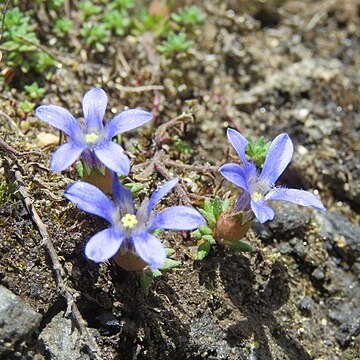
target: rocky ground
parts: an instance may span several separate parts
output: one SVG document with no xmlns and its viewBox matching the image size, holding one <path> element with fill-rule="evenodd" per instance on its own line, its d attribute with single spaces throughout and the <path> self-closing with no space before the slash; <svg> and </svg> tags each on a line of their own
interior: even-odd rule
<svg viewBox="0 0 360 360">
<path fill-rule="evenodd" d="M 174 10 L 186 4 L 196 4 L 206 15 L 205 21 L 193 36 L 195 44 L 188 52 L 166 57 L 155 51 L 158 40 L 151 31 L 138 35 L 113 36 L 105 51 L 99 54 L 83 48 L 77 38 L 59 39 L 51 31 L 53 14 L 38 1 L 33 16 L 46 51 L 52 54 L 57 64 L 50 79 L 8 68 L 4 52 L 0 100 L 0 138 L 14 149 L 8 149 L 1 141 L 0 227 L 0 359 L 226 359 L 230 360 L 313 359 L 348 360 L 360 358 L 360 216 L 360 169 L 359 24 L 360 2 L 355 0 L 281 1 L 215 1 L 177 1 Z M 84 244 L 92 234 L 107 225 L 97 218 L 82 213 L 62 197 L 64 189 L 77 178 L 75 168 L 56 175 L 48 168 L 51 155 L 59 141 L 59 134 L 35 118 L 32 111 L 24 113 L 18 105 L 29 99 L 22 86 L 36 80 L 47 92 L 35 102 L 60 105 L 80 117 L 82 94 L 93 86 L 103 87 L 109 95 L 108 117 L 128 106 L 152 110 L 156 120 L 151 125 L 124 135 L 121 140 L 132 160 L 133 170 L 125 182 L 140 182 L 144 185 L 138 196 L 143 198 L 168 176 L 181 176 L 183 189 L 194 206 L 200 206 L 205 196 L 223 195 L 235 189 L 222 180 L 215 168 L 231 158 L 225 130 L 230 126 L 250 136 L 264 136 L 270 140 L 281 132 L 288 132 L 295 144 L 294 160 L 280 181 L 287 186 L 315 191 L 329 211 L 322 213 L 288 204 L 276 204 L 276 219 L 264 225 L 255 223 L 247 238 L 255 250 L 242 255 L 217 246 L 202 262 L 193 259 L 194 242 L 189 236 L 168 232 L 161 235 L 165 244 L 175 250 L 173 258 L 181 261 L 181 266 L 155 279 L 147 297 L 139 290 L 138 275 L 121 270 L 112 261 L 97 265 L 86 259 L 83 253 Z M 170 195 L 166 205 L 185 202 L 181 193 Z M 145 162 L 155 156 L 161 163 L 160 167 Z M 75 22 L 77 13 L 69 11 Z M 10 80 L 4 75 L 14 71 Z M 24 10 L 31 5 L 24 1 Z"/>
</svg>

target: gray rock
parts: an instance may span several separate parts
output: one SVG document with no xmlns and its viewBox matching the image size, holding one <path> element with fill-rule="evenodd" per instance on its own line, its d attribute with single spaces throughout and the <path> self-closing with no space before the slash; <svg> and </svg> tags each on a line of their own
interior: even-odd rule
<svg viewBox="0 0 360 360">
<path fill-rule="evenodd" d="M 61 312 L 56 315 L 40 334 L 40 339 L 44 340 L 44 345 L 51 355 L 51 358 L 55 360 L 86 360 L 90 359 L 89 355 L 85 354 L 81 352 L 81 336 L 78 330 L 73 325 L 71 320 L 64 317 L 64 312 Z"/>
<path fill-rule="evenodd" d="M 337 331 L 335 332 L 335 336 L 339 342 L 345 348 L 356 336 L 360 334 L 360 309 L 357 308 L 345 314 L 342 310 L 342 312 L 338 311 L 336 320 L 341 324 Z M 334 318 L 334 314 L 333 315 Z"/>
<path fill-rule="evenodd" d="M 317 280 L 321 281 L 322 280 L 325 278 L 325 274 L 323 269 L 318 267 L 319 268 L 314 269 L 314 270 L 311 275 Z"/>
<path fill-rule="evenodd" d="M 41 315 L 37 313 L 31 306 L 25 303 L 16 295 L 6 288 L 0 285 L 0 355 L 2 355 L 13 348 L 15 344 L 26 339 L 29 335 L 39 327 L 42 317 Z"/>
<path fill-rule="evenodd" d="M 304 259 L 306 256 L 308 252 L 308 248 L 305 245 L 303 240 L 296 237 L 294 237 L 294 238 L 290 240 L 290 243 L 293 247 L 293 251 L 300 259 Z"/>
<path fill-rule="evenodd" d="M 348 271 L 345 271 L 338 267 L 333 266 L 331 269 L 331 279 L 327 289 L 329 297 L 327 303 L 329 320 L 335 325 L 334 330 L 335 337 L 342 347 L 346 348 L 360 333 L 360 310 L 359 306 L 360 302 L 360 287 L 356 277 Z"/>
<path fill-rule="evenodd" d="M 191 325 L 190 330 L 190 335 L 192 339 L 198 346 L 198 354 L 196 354 L 199 358 L 210 359 L 214 360 L 217 359 L 226 359 L 228 355 L 234 352 L 236 348 L 231 348 L 226 340 L 226 335 L 220 327 L 212 321 L 211 317 L 207 313 L 203 313 L 199 318 L 195 319 Z M 205 335 L 207 338 L 208 345 L 203 341 Z"/>
<path fill-rule="evenodd" d="M 314 303 L 311 297 L 307 296 L 304 296 L 300 302 L 299 302 L 298 306 L 299 310 L 303 312 L 304 314 L 309 315 L 311 314 L 312 308 Z"/>
<path fill-rule="evenodd" d="M 316 220 L 319 226 L 319 233 L 327 243 L 326 244 L 328 251 L 333 251 L 338 256 L 352 266 L 356 261 L 360 259 L 360 227 L 355 225 L 341 214 L 333 212 L 334 213 L 329 212 L 323 213 L 318 212 L 316 215 Z"/>
<path fill-rule="evenodd" d="M 299 237 L 306 232 L 309 226 L 311 217 L 311 212 L 307 209 L 293 204 L 287 203 L 275 202 L 271 205 L 274 209 L 276 214 L 274 220 L 266 224 L 271 232 L 280 240 L 290 239 L 294 237 L 295 235 Z"/>
</svg>

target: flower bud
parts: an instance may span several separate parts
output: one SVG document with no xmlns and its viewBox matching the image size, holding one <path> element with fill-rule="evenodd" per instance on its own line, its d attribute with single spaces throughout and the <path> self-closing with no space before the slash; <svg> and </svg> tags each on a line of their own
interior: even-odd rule
<svg viewBox="0 0 360 360">
<path fill-rule="evenodd" d="M 219 218 L 215 226 L 214 233 L 214 237 L 217 241 L 224 242 L 230 242 L 239 240 L 245 236 L 252 224 L 252 219 L 250 218 L 245 219 L 242 212 L 235 213 L 228 211 L 222 214 Z"/>
</svg>

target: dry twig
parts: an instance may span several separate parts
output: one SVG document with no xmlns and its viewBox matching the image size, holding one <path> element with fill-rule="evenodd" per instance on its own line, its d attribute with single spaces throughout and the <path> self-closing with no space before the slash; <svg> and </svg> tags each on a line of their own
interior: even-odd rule
<svg viewBox="0 0 360 360">
<path fill-rule="evenodd" d="M 23 132 L 20 129 L 16 123 L 10 116 L 5 113 L 1 111 L 0 112 L 0 116 L 4 118 L 17 132 L 19 136 L 23 137 L 25 136 Z"/>
<path fill-rule="evenodd" d="M 187 124 L 189 122 L 193 121 L 194 118 L 192 114 L 184 113 L 182 113 L 182 114 L 176 117 L 157 127 L 157 128 L 154 135 L 154 140 L 156 144 L 161 144 L 163 138 L 167 132 L 167 130 L 179 123 L 183 124 Z"/>
<path fill-rule="evenodd" d="M 155 91 L 159 91 L 164 90 L 164 86 L 160 85 L 147 85 L 131 87 L 129 86 L 124 86 L 119 84 L 115 84 L 115 88 L 120 91 L 125 92 L 140 92 Z"/>
<path fill-rule="evenodd" d="M 18 38 L 27 43 L 34 46 L 35 47 L 39 50 L 45 53 L 52 58 L 58 62 L 65 66 L 71 66 L 75 64 L 75 62 L 69 59 L 64 60 L 62 59 L 61 59 L 49 50 L 44 46 L 36 43 L 23 36 L 19 35 L 17 35 Z"/>
<path fill-rule="evenodd" d="M 18 190 L 29 214 L 30 215 L 42 238 L 42 242 L 51 260 L 57 285 L 60 293 L 66 299 L 67 305 L 67 309 L 66 314 L 72 316 L 83 337 L 85 343 L 91 351 L 95 359 L 101 359 L 99 350 L 93 336 L 90 332 L 85 321 L 82 316 L 76 303 L 77 292 L 65 283 L 66 273 L 60 261 L 46 226 L 43 222 L 36 209 L 34 206 L 34 201 L 29 193 L 25 184 L 20 163 L 18 162 L 17 155 L 21 154 L 0 138 L 0 154 L 2 154 L 10 169 L 18 185 Z"/>
</svg>

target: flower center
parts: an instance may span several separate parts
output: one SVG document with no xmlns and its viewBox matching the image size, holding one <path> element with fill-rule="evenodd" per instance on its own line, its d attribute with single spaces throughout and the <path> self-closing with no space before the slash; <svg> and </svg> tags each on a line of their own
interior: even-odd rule
<svg viewBox="0 0 360 360">
<path fill-rule="evenodd" d="M 260 201 L 263 197 L 259 192 L 255 192 L 251 195 L 251 199 L 256 202 Z"/>
<path fill-rule="evenodd" d="M 131 229 L 138 224 L 138 221 L 135 215 L 133 214 L 129 214 L 129 213 L 127 214 L 121 218 L 121 222 L 124 228 L 128 228 Z"/>
<path fill-rule="evenodd" d="M 98 134 L 97 134 L 93 132 L 90 133 L 85 135 L 84 138 L 87 144 L 94 144 L 98 139 L 99 138 Z"/>
</svg>

